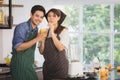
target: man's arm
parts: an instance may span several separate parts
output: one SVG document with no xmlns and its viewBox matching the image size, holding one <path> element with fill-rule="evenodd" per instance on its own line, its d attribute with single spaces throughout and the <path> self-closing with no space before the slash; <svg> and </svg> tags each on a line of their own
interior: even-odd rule
<svg viewBox="0 0 120 80">
<path fill-rule="evenodd" d="M 27 42 L 25 42 L 19 45 L 18 48 L 16 48 L 17 53 L 19 51 L 25 50 L 29 48 L 35 44 L 36 42 L 41 41 L 43 41 L 41 40 L 45 38 L 44 37 L 42 34 L 38 34 L 37 37 Z"/>
</svg>

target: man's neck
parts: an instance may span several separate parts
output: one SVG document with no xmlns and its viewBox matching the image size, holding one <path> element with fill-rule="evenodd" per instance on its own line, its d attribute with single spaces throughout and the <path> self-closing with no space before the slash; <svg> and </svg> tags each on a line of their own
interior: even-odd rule
<svg viewBox="0 0 120 80">
<path fill-rule="evenodd" d="M 30 24 L 32 24 L 32 28 L 35 29 L 37 26 L 32 23 Z"/>
</svg>

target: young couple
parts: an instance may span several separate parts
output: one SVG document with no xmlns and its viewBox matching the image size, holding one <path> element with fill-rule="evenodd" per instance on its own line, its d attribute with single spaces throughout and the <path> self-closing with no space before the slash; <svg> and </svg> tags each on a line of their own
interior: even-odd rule
<svg viewBox="0 0 120 80">
<path fill-rule="evenodd" d="M 43 56 L 45 60 L 43 66 L 43 76 L 44 80 L 63 80 L 67 77 L 68 71 L 68 61 L 66 57 L 66 50 L 64 49 L 68 48 L 68 29 L 65 27 L 61 25 L 64 20 L 66 16 L 61 10 L 53 8 L 51 9 L 46 13 L 46 12 L 43 6 L 39 5 L 36 5 L 32 7 L 29 20 L 18 25 L 16 27 L 14 31 L 14 34 L 12 44 L 13 44 L 12 49 L 12 58 L 10 66 L 11 70 L 11 73 L 13 80 L 38 80 L 37 74 L 36 74 L 34 66 L 34 53 L 36 46 L 36 42 L 40 42 L 39 50 L 40 52 Z M 47 36 L 44 35 L 44 33 L 38 33 L 38 26 L 42 21 L 44 17 L 45 16 L 48 22 L 49 29 L 47 33 Z"/>
</svg>

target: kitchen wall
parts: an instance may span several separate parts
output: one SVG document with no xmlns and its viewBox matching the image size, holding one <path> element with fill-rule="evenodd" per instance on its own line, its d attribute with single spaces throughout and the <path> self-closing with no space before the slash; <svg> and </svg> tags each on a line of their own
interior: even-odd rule
<svg viewBox="0 0 120 80">
<path fill-rule="evenodd" d="M 0 31 L 0 61 L 2 61 L 3 53 L 2 55 L 3 50 L 2 43 L 2 31 Z"/>
<path fill-rule="evenodd" d="M 4 57 L 5 57 L 9 54 L 11 57 L 10 52 L 11 54 L 11 43 L 13 34 L 12 36 L 13 32 L 13 30 L 7 29 L 9 30 L 0 30 L 0 62 L 3 63 L 4 61 Z"/>
</svg>

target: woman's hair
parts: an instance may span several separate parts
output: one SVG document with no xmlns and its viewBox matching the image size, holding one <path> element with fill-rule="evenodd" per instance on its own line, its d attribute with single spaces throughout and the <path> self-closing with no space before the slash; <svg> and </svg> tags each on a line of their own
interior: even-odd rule
<svg viewBox="0 0 120 80">
<path fill-rule="evenodd" d="M 39 5 L 36 5 L 32 7 L 31 10 L 32 15 L 37 11 L 41 11 L 45 14 L 44 15 L 46 14 L 45 8 L 43 6 Z"/>
<path fill-rule="evenodd" d="M 59 17 L 61 17 L 61 13 L 59 9 L 58 9 L 53 8 L 49 10 L 46 15 L 48 15 L 49 12 L 53 12 L 55 14 Z"/>
<path fill-rule="evenodd" d="M 52 12 L 59 17 L 60 17 L 60 20 L 58 22 L 58 26 L 56 30 L 55 29 L 55 33 L 59 35 L 65 27 L 61 26 L 61 25 L 64 20 L 66 16 L 62 11 L 58 9 L 53 8 L 49 10 L 46 15 L 46 20 L 49 13 L 50 12 Z"/>
<path fill-rule="evenodd" d="M 55 31 L 56 34 L 58 35 L 62 32 L 65 27 L 63 26 L 59 26 Z"/>
</svg>

